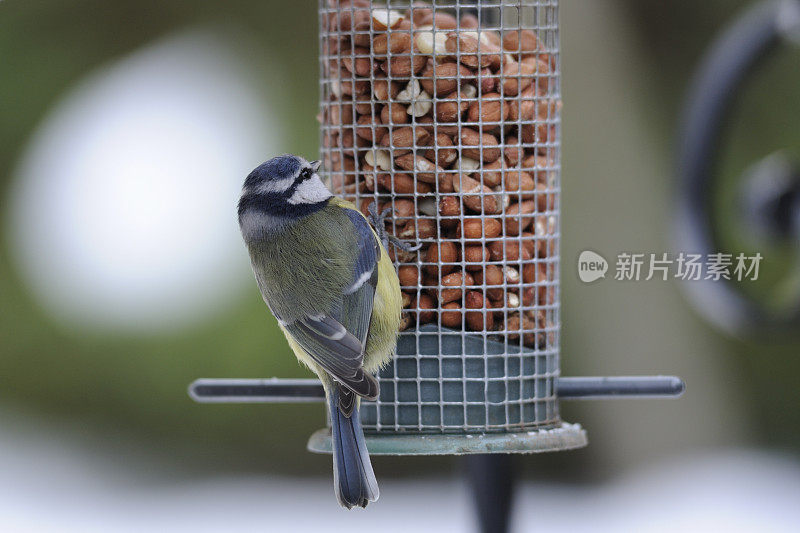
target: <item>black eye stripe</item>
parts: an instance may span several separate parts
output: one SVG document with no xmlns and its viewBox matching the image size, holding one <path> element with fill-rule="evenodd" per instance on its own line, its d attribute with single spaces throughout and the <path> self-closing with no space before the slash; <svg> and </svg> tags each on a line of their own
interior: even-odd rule
<svg viewBox="0 0 800 533">
<path fill-rule="evenodd" d="M 295 180 L 295 184 L 298 184 L 309 179 L 313 176 L 313 171 L 309 168 L 303 168 L 300 172 L 297 179 Z"/>
<path fill-rule="evenodd" d="M 292 185 L 282 194 L 286 197 L 291 197 L 296 191 L 299 185 L 305 181 L 313 177 L 314 173 L 312 169 L 307 167 L 302 169 L 297 177 L 294 181 Z"/>
</svg>

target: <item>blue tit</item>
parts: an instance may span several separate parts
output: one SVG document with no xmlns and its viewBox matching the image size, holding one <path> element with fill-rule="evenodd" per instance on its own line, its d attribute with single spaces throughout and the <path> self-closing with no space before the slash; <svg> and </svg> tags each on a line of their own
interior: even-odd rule
<svg viewBox="0 0 800 533">
<path fill-rule="evenodd" d="M 335 493 L 341 505 L 349 509 L 378 499 L 379 491 L 367 451 L 359 418 L 360 398 L 377 399 L 380 387 L 373 374 L 389 361 L 395 349 L 402 308 L 399 280 L 384 245 L 365 217 L 350 203 L 333 196 L 316 173 L 320 164 L 292 155 L 283 155 L 266 161 L 247 175 L 238 207 L 240 228 L 248 250 L 257 283 L 264 300 L 277 320 L 297 358 L 317 374 L 325 388 L 331 423 Z"/>
</svg>

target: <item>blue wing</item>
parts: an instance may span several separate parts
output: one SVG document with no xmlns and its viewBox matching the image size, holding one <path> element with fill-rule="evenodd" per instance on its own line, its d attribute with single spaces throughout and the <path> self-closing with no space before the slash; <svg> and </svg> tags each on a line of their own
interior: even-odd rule
<svg viewBox="0 0 800 533">
<path fill-rule="evenodd" d="M 335 306 L 323 313 L 308 315 L 284 326 L 311 358 L 335 379 L 361 396 L 372 398 L 377 397 L 378 387 L 374 378 L 362 369 L 364 350 L 369 329 L 378 277 L 378 263 L 381 251 L 379 243 L 364 217 L 354 210 L 343 208 L 355 231 L 357 248 L 352 279 Z"/>
<path fill-rule="evenodd" d="M 344 290 L 343 307 L 344 323 L 348 330 L 364 344 L 368 333 L 378 279 L 378 262 L 380 258 L 381 250 L 379 243 L 368 223 L 361 214 L 348 208 L 346 212 L 353 225 L 357 234 L 358 253 L 356 259 L 352 284 Z"/>
</svg>

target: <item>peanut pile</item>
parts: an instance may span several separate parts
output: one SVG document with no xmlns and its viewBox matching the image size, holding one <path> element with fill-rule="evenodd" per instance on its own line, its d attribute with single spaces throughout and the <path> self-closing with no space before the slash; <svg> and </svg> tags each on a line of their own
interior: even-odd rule
<svg viewBox="0 0 800 533">
<path fill-rule="evenodd" d="M 554 61 L 532 30 L 483 30 L 474 16 L 465 14 L 459 21 L 451 14 L 417 2 L 407 13 L 381 7 L 370 9 L 370 1 L 337 1 L 323 17 L 322 68 L 325 85 L 322 111 L 324 167 L 331 173 L 330 190 L 356 203 L 366 215 L 368 204 L 377 200 L 379 209 L 393 208 L 386 230 L 404 240 L 423 243 L 419 252 L 389 251 L 397 265 L 404 298 L 403 329 L 431 322 L 448 328 L 491 332 L 542 349 L 554 341 L 554 325 L 557 213 L 556 154 L 556 125 L 560 102 L 554 95 Z"/>
</svg>

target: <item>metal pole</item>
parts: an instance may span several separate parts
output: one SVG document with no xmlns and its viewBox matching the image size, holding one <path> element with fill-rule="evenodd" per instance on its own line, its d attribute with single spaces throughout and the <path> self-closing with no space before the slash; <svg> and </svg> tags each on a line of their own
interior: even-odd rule
<svg viewBox="0 0 800 533">
<path fill-rule="evenodd" d="M 466 470 L 466 477 L 473 500 L 474 505 L 478 515 L 479 529 L 480 533 L 507 533 L 509 529 L 511 509 L 515 484 L 515 477 L 513 473 L 513 457 L 508 454 L 487 454 L 485 455 L 473 455 L 467 456 L 463 459 Z"/>
<path fill-rule="evenodd" d="M 270 379 L 199 379 L 189 385 L 189 394 L 195 401 L 203 403 L 283 403 L 320 402 L 324 400 L 324 390 L 317 379 L 286 379 L 272 378 Z M 560 400 L 659 397 L 680 397 L 686 387 L 680 378 L 673 376 L 636 376 L 616 377 L 561 377 L 557 379 L 557 393 Z"/>
</svg>

